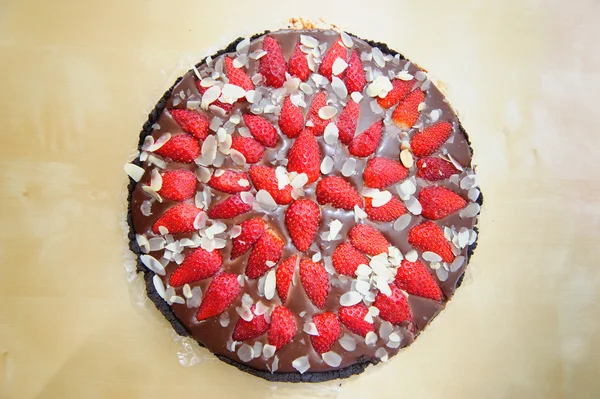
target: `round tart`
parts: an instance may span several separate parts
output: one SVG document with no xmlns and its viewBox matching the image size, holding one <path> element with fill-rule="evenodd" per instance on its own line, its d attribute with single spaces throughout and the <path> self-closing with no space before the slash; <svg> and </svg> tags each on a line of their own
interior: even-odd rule
<svg viewBox="0 0 600 399">
<path fill-rule="evenodd" d="M 471 163 L 472 149 L 458 118 L 425 71 L 386 46 L 330 29 L 272 31 L 235 41 L 225 49 L 197 64 L 168 90 L 151 113 L 140 136 L 139 156 L 124 168 L 130 177 L 129 194 L 130 247 L 139 257 L 138 267 L 144 274 L 149 296 L 179 334 L 191 337 L 222 360 L 254 375 L 277 381 L 322 381 L 361 373 L 368 364 L 385 361 L 410 344 L 454 295 L 477 241 L 476 223 L 482 199 Z"/>
</svg>

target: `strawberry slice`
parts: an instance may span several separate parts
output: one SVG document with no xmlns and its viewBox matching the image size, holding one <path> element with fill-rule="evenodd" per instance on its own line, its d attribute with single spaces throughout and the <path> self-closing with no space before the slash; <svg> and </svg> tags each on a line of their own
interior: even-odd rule
<svg viewBox="0 0 600 399">
<path fill-rule="evenodd" d="M 218 250 L 214 250 L 209 252 L 201 248 L 196 248 L 186 256 L 184 260 L 178 268 L 173 271 L 169 278 L 169 284 L 174 287 L 178 287 L 187 284 L 195 282 L 215 275 L 220 269 L 222 265 L 222 256 Z"/>
<path fill-rule="evenodd" d="M 302 252 L 306 252 L 310 246 L 316 234 L 321 219 L 320 208 L 316 203 L 309 199 L 301 199 L 293 202 L 286 211 L 285 216 L 285 223 L 292 240 L 297 249 Z"/>
<path fill-rule="evenodd" d="M 420 114 L 418 108 L 421 103 L 425 101 L 425 94 L 420 90 L 415 90 L 401 101 L 395 109 L 392 115 L 392 119 L 395 125 L 402 129 L 407 130 L 414 126 L 418 119 Z"/>
<path fill-rule="evenodd" d="M 321 158 L 319 146 L 314 135 L 307 129 L 300 134 L 291 147 L 288 153 L 288 161 L 287 168 L 289 172 L 305 173 L 308 178 L 307 184 L 315 182 L 320 176 L 320 168 Z"/>
<path fill-rule="evenodd" d="M 307 295 L 313 304 L 319 308 L 324 308 L 329 290 L 329 281 L 327 273 L 321 262 L 316 263 L 309 259 L 302 259 L 300 262 L 300 276 L 303 287 Z"/>
<path fill-rule="evenodd" d="M 164 227 L 168 230 L 169 234 L 174 234 L 191 232 L 196 230 L 193 225 L 193 223 L 196 217 L 201 211 L 192 204 L 188 203 L 180 203 L 168 209 L 154 224 L 152 230 L 154 234 L 160 234 L 159 227 Z"/>
<path fill-rule="evenodd" d="M 264 153 L 264 149 L 263 145 L 253 138 L 249 137 L 232 137 L 232 143 L 231 148 L 239 152 L 244 156 L 246 163 L 251 164 L 257 163 L 261 160 Z"/>
<path fill-rule="evenodd" d="M 376 121 L 367 129 L 352 139 L 348 149 L 351 154 L 358 157 L 367 157 L 374 153 L 380 143 L 383 127 L 383 121 Z"/>
<path fill-rule="evenodd" d="M 249 172 L 252 182 L 257 190 L 266 190 L 273 198 L 277 204 L 284 205 L 291 203 L 293 199 L 291 195 L 292 187 L 288 184 L 283 189 L 279 190 L 276 174 L 274 169 L 266 166 L 252 166 Z"/>
<path fill-rule="evenodd" d="M 312 102 L 307 116 L 307 129 L 309 129 L 317 136 L 321 136 L 324 132 L 326 126 L 328 125 L 329 121 L 320 118 L 318 113 L 320 109 L 327 105 L 327 96 L 326 92 L 322 91 L 317 93 Z M 311 122 L 313 126 L 310 126 L 309 122 Z"/>
<path fill-rule="evenodd" d="M 240 223 L 241 231 L 240 235 L 232 239 L 232 247 L 230 259 L 234 260 L 248 251 L 252 245 L 254 245 L 263 234 L 267 226 L 264 220 L 257 218 L 253 218 Z"/>
<path fill-rule="evenodd" d="M 285 60 L 279 43 L 272 36 L 264 36 L 262 49 L 268 53 L 261 58 L 260 57 L 259 71 L 264 77 L 267 86 L 278 88 L 282 86 L 286 79 L 285 75 L 287 68 L 287 64 Z"/>
<path fill-rule="evenodd" d="M 387 158 L 377 157 L 369 160 L 363 174 L 363 178 L 365 186 L 374 188 L 383 189 L 404 179 L 408 176 L 408 169 L 402 165 L 399 161 Z"/>
<path fill-rule="evenodd" d="M 349 239 L 351 244 L 357 249 L 371 256 L 374 256 L 383 253 L 387 253 L 390 245 L 391 245 L 385 237 L 377 230 L 370 225 L 362 224 L 357 224 L 349 231 Z"/>
<path fill-rule="evenodd" d="M 235 68 L 233 64 L 233 60 L 229 57 L 225 57 L 225 72 L 229 80 L 229 84 L 236 85 L 242 88 L 247 91 L 252 90 L 255 88 L 249 76 L 241 69 Z"/>
<path fill-rule="evenodd" d="M 370 219 L 374 221 L 381 222 L 389 222 L 393 221 L 399 217 L 407 212 L 407 210 L 405 206 L 399 199 L 394 196 L 392 196 L 391 200 L 382 206 L 378 207 L 372 207 L 372 198 L 365 198 L 365 211 Z"/>
<path fill-rule="evenodd" d="M 375 331 L 373 323 L 366 322 L 365 317 L 368 312 L 368 308 L 364 304 L 360 303 L 352 306 L 341 307 L 338 312 L 339 317 L 342 323 L 352 332 L 365 337 L 368 332 L 373 332 Z"/>
<path fill-rule="evenodd" d="M 266 230 L 257 241 L 249 255 L 246 268 L 246 274 L 249 278 L 254 279 L 258 278 L 264 275 L 271 266 L 267 265 L 267 262 L 272 262 L 276 264 L 280 259 L 285 244 L 281 238 L 277 236 L 273 230 Z"/>
<path fill-rule="evenodd" d="M 292 312 L 288 309 L 282 306 L 278 306 L 272 311 L 270 326 L 268 332 L 268 343 L 276 347 L 277 351 L 280 349 L 292 340 L 296 332 L 296 321 Z"/>
<path fill-rule="evenodd" d="M 298 256 L 291 256 L 279 265 L 276 271 L 276 289 L 282 303 L 286 302 L 288 294 L 293 278 L 295 268 L 298 260 Z"/>
<path fill-rule="evenodd" d="M 253 137 L 260 143 L 265 146 L 271 148 L 276 146 L 278 139 L 278 135 L 277 131 L 273 125 L 267 120 L 261 116 L 249 114 L 245 114 L 243 117 L 244 122 L 248 128 Z"/>
<path fill-rule="evenodd" d="M 453 261 L 455 257 L 450 244 L 446 239 L 444 235 L 443 230 L 434 223 L 430 221 L 426 221 L 414 227 L 409 231 L 408 241 L 412 246 L 419 250 L 424 252 L 427 251 L 433 252 L 439 255 L 443 261 L 449 263 Z"/>
<path fill-rule="evenodd" d="M 340 114 L 337 121 L 337 125 L 339 132 L 339 138 L 342 143 L 346 145 L 350 144 L 352 141 L 356 132 L 360 108 L 360 105 L 352 100 L 347 102 L 347 104 Z"/>
<path fill-rule="evenodd" d="M 249 178 L 245 172 L 238 172 L 230 170 L 224 170 L 222 169 L 215 172 L 207 183 L 208 186 L 223 192 L 233 194 L 238 193 L 243 191 L 247 191 L 251 189 Z"/>
<path fill-rule="evenodd" d="M 229 307 L 241 292 L 242 288 L 239 283 L 235 274 L 223 273 L 215 276 L 211 282 L 204 296 L 196 315 L 197 320 L 200 321 L 219 315 Z"/>
<path fill-rule="evenodd" d="M 364 68 L 361 61 L 357 51 L 353 50 L 350 57 L 348 62 L 348 66 L 345 71 L 344 83 L 345 83 L 348 93 L 357 92 L 361 93 L 366 85 L 366 80 Z"/>
<path fill-rule="evenodd" d="M 340 176 L 330 176 L 322 179 L 318 182 L 316 190 L 316 196 L 317 200 L 321 205 L 330 204 L 334 207 L 348 210 L 352 210 L 356 206 L 362 207 L 362 200 L 360 196 L 353 186 Z"/>
<path fill-rule="evenodd" d="M 301 109 L 297 106 L 291 101 L 290 96 L 287 96 L 284 100 L 280 114 L 279 119 L 279 126 L 281 130 L 287 137 L 291 138 L 295 138 L 302 130 L 304 126 L 304 117 Z"/>
<path fill-rule="evenodd" d="M 433 220 L 441 219 L 461 209 L 467 205 L 467 201 L 461 196 L 446 188 L 438 186 L 430 186 L 421 190 L 419 194 L 418 200 L 422 206 L 422 215 L 426 218 Z"/>
<path fill-rule="evenodd" d="M 383 108 L 388 109 L 395 105 L 405 98 L 411 91 L 414 86 L 417 80 L 413 79 L 406 81 L 399 79 L 394 79 L 392 82 L 393 89 L 383 98 L 378 98 L 377 100 L 379 105 Z"/>
<path fill-rule="evenodd" d="M 336 271 L 340 274 L 355 277 L 357 268 L 361 264 L 369 265 L 369 259 L 361 252 L 349 243 L 343 243 L 337 247 L 332 256 L 332 263 Z"/>
<path fill-rule="evenodd" d="M 191 134 L 198 139 L 203 140 L 208 136 L 210 122 L 206 116 L 195 111 L 184 109 L 170 109 L 169 111 L 174 120 L 179 124 L 184 131 Z"/>
<path fill-rule="evenodd" d="M 233 107 L 233 104 L 225 103 L 217 99 L 213 102 L 210 104 L 216 106 L 224 110 L 226 114 L 230 112 Z M 210 88 L 208 87 L 202 87 L 201 85 L 201 81 L 196 79 L 195 83 L 198 90 L 201 95 L 205 95 L 203 94 Z"/>
<path fill-rule="evenodd" d="M 224 200 L 217 204 L 212 206 L 207 213 L 210 219 L 227 219 L 232 218 L 245 213 L 251 210 L 252 206 L 242 201 L 240 194 L 236 194 L 230 196 Z"/>
<path fill-rule="evenodd" d="M 341 331 L 341 325 L 339 319 L 334 313 L 326 312 L 314 316 L 312 320 L 316 327 L 318 335 L 312 335 L 310 336 L 313 347 L 317 353 L 322 354 L 329 351 L 340 335 Z"/>
<path fill-rule="evenodd" d="M 160 196 L 166 199 L 179 202 L 192 198 L 196 194 L 197 179 L 195 175 L 192 171 L 183 169 L 174 169 L 172 170 L 168 170 L 161 173 L 162 181 L 161 189 L 157 192 Z"/>
<path fill-rule="evenodd" d="M 397 287 L 405 291 L 409 294 L 423 297 L 438 301 L 442 301 L 442 291 L 424 264 L 417 260 L 416 262 L 410 262 L 404 259 L 398 269 L 395 279 L 395 283 Z"/>
<path fill-rule="evenodd" d="M 434 157 L 425 157 L 417 160 L 417 177 L 431 181 L 437 181 L 449 178 L 451 176 L 460 172 L 452 163 L 440 158 Z"/>
<path fill-rule="evenodd" d="M 301 45 L 299 39 L 295 48 L 289 60 L 288 65 L 288 71 L 290 75 L 299 78 L 301 81 L 306 82 L 310 76 L 312 72 L 309 67 L 306 55 L 301 49 Z"/>
<path fill-rule="evenodd" d="M 236 324 L 232 335 L 232 339 L 236 341 L 243 341 L 255 338 L 267 332 L 269 328 L 269 324 L 266 320 L 264 315 L 254 315 L 255 306 L 254 304 L 251 308 L 253 315 L 252 320 L 248 321 L 240 318 Z"/>
<path fill-rule="evenodd" d="M 171 137 L 165 144 L 155 151 L 156 154 L 169 158 L 174 162 L 187 163 L 193 163 L 196 158 L 200 155 L 201 148 L 197 140 L 192 136 L 188 134 L 180 134 Z"/>
<path fill-rule="evenodd" d="M 407 299 L 395 285 L 390 284 L 389 286 L 392 292 L 390 296 L 387 296 L 380 292 L 377 295 L 373 306 L 377 307 L 380 311 L 379 316 L 381 319 L 397 325 L 403 322 L 412 320 L 410 309 Z"/>
<path fill-rule="evenodd" d="M 347 62 L 347 48 L 343 45 L 342 41 L 338 39 L 327 51 L 324 56 L 320 65 L 319 70 L 319 74 L 325 76 L 328 80 L 332 81 L 332 68 L 334 63 L 337 58 L 341 58 L 343 61 Z M 337 76 L 342 78 L 344 73 Z"/>
<path fill-rule="evenodd" d="M 422 157 L 430 155 L 437 151 L 448 139 L 452 132 L 452 124 L 448 122 L 445 121 L 439 122 L 426 128 L 421 132 L 415 133 L 411 139 L 411 148 L 414 155 L 418 157 Z"/>
</svg>

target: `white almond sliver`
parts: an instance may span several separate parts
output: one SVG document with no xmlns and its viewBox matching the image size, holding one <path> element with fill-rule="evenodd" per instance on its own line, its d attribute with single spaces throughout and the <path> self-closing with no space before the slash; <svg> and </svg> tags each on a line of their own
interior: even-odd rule
<svg viewBox="0 0 600 399">
<path fill-rule="evenodd" d="M 216 86 L 211 86 L 202 96 L 201 108 L 205 110 L 207 110 L 210 104 L 217 100 L 220 97 L 221 93 L 221 89 L 220 87 L 215 85 Z"/>
<path fill-rule="evenodd" d="M 337 96 L 341 99 L 345 99 L 347 97 L 348 93 L 346 86 L 340 78 L 336 76 L 332 76 L 332 88 Z"/>
<path fill-rule="evenodd" d="M 263 346 L 263 350 L 262 352 L 265 359 L 267 359 L 271 358 L 275 354 L 276 348 L 274 345 L 266 344 Z"/>
<path fill-rule="evenodd" d="M 330 145 L 335 145 L 337 142 L 339 135 L 339 130 L 337 126 L 332 122 L 330 122 L 325 128 L 323 137 L 324 137 L 325 142 Z"/>
<path fill-rule="evenodd" d="M 442 257 L 439 255 L 433 252 L 429 251 L 426 251 L 422 253 L 422 257 L 425 261 L 432 262 L 440 262 L 442 261 Z"/>
<path fill-rule="evenodd" d="M 141 255 L 140 258 L 141 261 L 147 268 L 160 275 L 165 275 L 165 270 L 163 265 L 155 258 L 149 255 Z"/>
<path fill-rule="evenodd" d="M 410 224 L 411 220 L 411 215 L 407 214 L 405 214 L 401 216 L 395 221 L 393 226 L 394 230 L 398 231 L 402 231 L 403 230 Z"/>
<path fill-rule="evenodd" d="M 303 331 L 308 334 L 314 336 L 318 336 L 319 334 L 315 323 L 311 322 L 305 322 L 303 326 Z"/>
<path fill-rule="evenodd" d="M 324 157 L 322 162 L 320 168 L 321 173 L 325 175 L 329 174 L 332 170 L 334 165 L 334 162 L 332 158 L 328 156 Z"/>
<path fill-rule="evenodd" d="M 372 199 L 372 206 L 375 208 L 380 207 L 388 203 L 392 198 L 392 194 L 388 191 L 385 190 L 380 192 L 380 194 Z"/>
<path fill-rule="evenodd" d="M 355 158 L 348 158 L 344 163 L 342 167 L 342 175 L 346 177 L 348 177 L 354 174 L 356 167 L 357 162 Z"/>
<path fill-rule="evenodd" d="M 407 200 L 405 201 L 405 205 L 408 211 L 414 215 L 420 215 L 422 211 L 422 206 L 418 200 L 413 196 L 412 196 Z"/>
<path fill-rule="evenodd" d="M 348 65 L 342 58 L 338 57 L 334 62 L 332 66 L 332 74 L 337 76 L 338 75 L 345 71 L 348 66 Z"/>
<path fill-rule="evenodd" d="M 362 300 L 362 295 L 359 293 L 355 291 L 351 291 L 344 293 L 340 298 L 340 305 L 343 306 L 352 306 L 361 302 Z"/>
<path fill-rule="evenodd" d="M 124 165 L 124 170 L 126 174 L 134 180 L 134 181 L 139 182 L 143 176 L 145 172 L 145 170 L 139 166 L 134 164 L 128 163 Z"/>
<path fill-rule="evenodd" d="M 462 218 L 469 218 L 474 217 L 478 215 L 480 211 L 480 206 L 477 202 L 473 202 L 468 205 L 464 209 L 460 211 L 459 216 Z"/>
<path fill-rule="evenodd" d="M 339 341 L 340 345 L 347 351 L 351 352 L 355 350 L 356 348 L 356 341 L 351 335 L 347 334 L 345 334 Z"/>
<path fill-rule="evenodd" d="M 161 278 L 156 274 L 153 277 L 153 284 L 158 295 L 163 299 L 165 299 L 165 287 Z"/>
<path fill-rule="evenodd" d="M 340 35 L 341 37 L 342 43 L 348 48 L 352 48 L 353 46 L 353 41 L 350 35 L 346 34 L 348 33 L 342 31 Z"/>
<path fill-rule="evenodd" d="M 292 362 L 292 366 L 299 372 L 302 374 L 307 371 L 310 367 L 308 356 L 303 356 L 296 359 Z"/>
<path fill-rule="evenodd" d="M 337 108 L 336 108 L 332 106 L 325 106 L 320 109 L 319 108 L 318 115 L 319 117 L 324 120 L 328 120 L 334 117 L 337 113 Z"/>
<path fill-rule="evenodd" d="M 230 150 L 229 154 L 233 162 L 237 165 L 241 166 L 246 164 L 246 160 L 244 155 L 238 151 L 234 149 L 230 149 Z"/>
<path fill-rule="evenodd" d="M 357 205 L 355 205 L 354 208 L 354 216 L 355 222 L 357 222 L 363 219 L 367 218 L 367 216 L 368 216 L 364 210 Z"/>
<path fill-rule="evenodd" d="M 319 46 L 319 41 L 315 38 L 311 36 L 305 35 L 300 35 L 300 43 L 305 46 L 309 48 L 315 48 Z"/>
<path fill-rule="evenodd" d="M 368 346 L 372 346 L 376 344 L 378 338 L 375 332 L 371 331 L 370 331 L 366 334 L 365 338 L 365 342 Z"/>
<path fill-rule="evenodd" d="M 416 261 L 418 257 L 418 254 L 414 249 L 409 251 L 405 254 L 406 261 L 407 260 L 410 262 L 414 262 Z"/>
<path fill-rule="evenodd" d="M 242 344 L 242 346 L 238 349 L 237 353 L 240 360 L 244 362 L 248 362 L 254 358 L 254 352 L 253 347 L 252 347 L 247 344 Z"/>
<path fill-rule="evenodd" d="M 264 289 L 265 293 L 265 297 L 268 301 L 274 297 L 276 288 L 276 279 L 275 270 L 271 269 L 273 270 L 270 270 L 265 279 L 265 285 Z"/>
<path fill-rule="evenodd" d="M 335 352 L 331 351 L 329 351 L 322 354 L 322 358 L 326 364 L 332 367 L 337 367 L 341 364 L 341 360 L 342 360 L 341 356 Z"/>
<path fill-rule="evenodd" d="M 353 101 L 358 104 L 363 99 L 363 95 L 361 93 L 357 92 L 354 92 L 350 95 Z"/>
</svg>

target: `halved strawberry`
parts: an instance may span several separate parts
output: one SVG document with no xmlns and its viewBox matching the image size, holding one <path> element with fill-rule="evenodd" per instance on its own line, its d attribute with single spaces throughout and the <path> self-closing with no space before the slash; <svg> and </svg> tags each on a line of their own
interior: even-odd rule
<svg viewBox="0 0 600 399">
<path fill-rule="evenodd" d="M 364 304 L 360 303 L 352 306 L 340 307 L 338 314 L 341 321 L 351 332 L 365 337 L 368 332 L 375 332 L 374 324 L 366 321 L 365 318 L 368 312 L 368 308 Z"/>
<path fill-rule="evenodd" d="M 328 120 L 321 119 L 319 115 L 319 110 L 327 105 L 327 95 L 325 91 L 321 91 L 314 97 L 310 106 L 307 117 L 307 129 L 309 129 L 317 136 L 321 136 L 329 122 Z M 309 126 L 309 122 L 311 122 L 313 126 Z"/>
<path fill-rule="evenodd" d="M 257 115 L 248 114 L 244 114 L 243 119 L 250 132 L 255 139 L 263 145 L 267 147 L 275 147 L 277 143 L 279 137 L 276 129 L 269 121 L 262 117 Z"/>
<path fill-rule="evenodd" d="M 241 292 L 242 287 L 240 285 L 237 279 L 237 275 L 228 273 L 223 273 L 215 276 L 211 282 L 204 296 L 196 315 L 197 320 L 201 321 L 220 314 L 229 307 Z"/>
<path fill-rule="evenodd" d="M 461 209 L 467 205 L 467 201 L 463 197 L 444 187 L 436 186 L 432 186 L 421 189 L 418 199 L 422 207 L 422 215 L 426 218 L 433 220 L 441 219 Z"/>
<path fill-rule="evenodd" d="M 394 196 L 392 196 L 391 200 L 382 206 L 378 207 L 372 207 L 372 198 L 365 198 L 365 211 L 370 219 L 374 221 L 383 222 L 389 222 L 393 221 L 399 217 L 407 212 L 407 210 L 405 206 L 399 199 Z"/>
<path fill-rule="evenodd" d="M 365 186 L 374 188 L 383 189 L 404 179 L 408 176 L 408 169 L 402 165 L 399 161 L 387 158 L 377 157 L 369 160 L 363 174 L 363 178 Z"/>
<path fill-rule="evenodd" d="M 370 225 L 362 224 L 357 224 L 349 231 L 349 239 L 351 244 L 357 249 L 371 256 L 374 256 L 383 253 L 387 253 L 390 245 L 391 245 L 385 237 L 377 230 Z"/>
<path fill-rule="evenodd" d="M 410 309 L 407 299 L 395 285 L 390 284 L 389 286 L 392 292 L 390 296 L 387 296 L 380 292 L 377 295 L 373 306 L 377 307 L 380 311 L 379 316 L 380 318 L 393 324 L 399 324 L 405 321 L 412 320 Z"/>
<path fill-rule="evenodd" d="M 319 308 L 324 308 L 329 290 L 329 281 L 327 272 L 320 261 L 316 263 L 309 259 L 302 259 L 300 262 L 300 276 L 303 287 L 307 295 L 313 304 Z"/>
<path fill-rule="evenodd" d="M 414 155 L 418 157 L 422 157 L 430 155 L 437 151 L 448 139 L 452 132 L 452 124 L 448 122 L 445 121 L 439 122 L 426 128 L 421 132 L 415 133 L 411 139 L 411 148 Z"/>
<path fill-rule="evenodd" d="M 312 335 L 310 336 L 313 347 L 317 353 L 321 354 L 328 352 L 339 337 L 341 332 L 341 325 L 339 319 L 334 313 L 326 312 L 314 316 L 312 320 L 316 327 L 318 335 Z"/>
<path fill-rule="evenodd" d="M 339 132 L 339 138 L 342 143 L 347 145 L 351 143 L 353 139 L 356 132 L 360 108 L 360 105 L 352 100 L 350 100 L 340 114 L 337 121 L 337 125 Z"/>
<path fill-rule="evenodd" d="M 269 325 L 266 320 L 264 315 L 254 315 L 255 305 L 250 308 L 253 314 L 252 320 L 248 321 L 240 318 L 236 324 L 232 335 L 232 339 L 236 341 L 243 341 L 255 338 L 267 332 Z"/>
<path fill-rule="evenodd" d="M 249 174 L 252 182 L 257 190 L 266 190 L 272 196 L 276 203 L 283 205 L 291 203 L 293 199 L 291 195 L 292 187 L 288 184 L 283 189 L 279 190 L 276 174 L 274 169 L 266 166 L 255 166 L 250 167 Z"/>
<path fill-rule="evenodd" d="M 175 162 L 186 163 L 192 163 L 200 155 L 201 149 L 197 139 L 188 134 L 180 134 L 171 137 L 165 144 L 155 151 L 155 153 L 168 158 Z"/>
<path fill-rule="evenodd" d="M 285 303 L 288 295 L 289 289 L 291 285 L 293 278 L 294 273 L 298 258 L 298 256 L 291 256 L 281 263 L 278 267 L 276 271 L 276 289 L 282 303 Z"/>
<path fill-rule="evenodd" d="M 383 127 L 383 121 L 376 121 L 367 129 L 352 139 L 348 149 L 351 154 L 358 157 L 368 157 L 376 151 L 381 139 Z"/>
<path fill-rule="evenodd" d="M 223 192 L 233 194 L 238 193 L 243 191 L 247 191 L 251 189 L 249 178 L 245 172 L 240 172 L 229 170 L 224 170 L 222 169 L 215 172 L 207 183 L 208 186 Z"/>
<path fill-rule="evenodd" d="M 276 264 L 280 259 L 283 251 L 284 243 L 282 239 L 272 230 L 266 230 L 258 240 L 252 249 L 248 258 L 246 269 L 246 274 L 249 278 L 254 279 L 258 278 L 265 274 L 268 269 L 272 266 L 267 265 L 267 262 L 272 262 Z"/>
<path fill-rule="evenodd" d="M 353 186 L 340 176 L 330 176 L 322 179 L 318 182 L 316 190 L 316 196 L 317 200 L 321 205 L 330 204 L 334 207 L 348 210 L 352 210 L 356 206 L 362 207 L 363 204 L 360 196 Z"/>
<path fill-rule="evenodd" d="M 355 277 L 357 268 L 361 264 L 369 265 L 369 259 L 361 252 L 349 243 L 343 243 L 337 247 L 332 256 L 332 263 L 336 271 L 340 274 Z"/>
<path fill-rule="evenodd" d="M 301 81 L 306 82 L 310 76 L 312 72 L 309 67 L 306 55 L 301 49 L 301 44 L 299 40 L 298 41 L 295 48 L 288 62 L 288 71 L 292 77 L 293 76 L 298 77 Z"/>
<path fill-rule="evenodd" d="M 433 222 L 429 221 L 425 221 L 409 230 L 408 242 L 417 249 L 424 252 L 427 251 L 433 252 L 439 255 L 444 262 L 451 262 L 454 260 L 455 256 L 452 251 L 450 243 L 446 239 L 442 229 Z"/>
<path fill-rule="evenodd" d="M 239 152 L 244 156 L 246 163 L 251 164 L 256 163 L 260 161 L 264 153 L 264 149 L 263 145 L 253 138 L 249 137 L 232 137 L 232 143 L 231 148 Z"/>
<path fill-rule="evenodd" d="M 272 311 L 270 326 L 268 332 L 268 343 L 276 347 L 277 351 L 280 349 L 292 340 L 296 332 L 296 321 L 293 313 L 288 309 L 283 306 L 278 306 Z"/>
<path fill-rule="evenodd" d="M 251 246 L 255 244 L 265 231 L 267 226 L 265 221 L 260 218 L 253 218 L 240 223 L 241 232 L 238 236 L 232 239 L 231 260 L 235 259 L 248 251 Z"/>
<path fill-rule="evenodd" d="M 332 79 L 332 67 L 336 59 L 339 58 L 346 62 L 347 60 L 347 49 L 344 45 L 341 40 L 337 39 L 335 43 L 332 44 L 325 54 L 320 65 L 319 69 L 319 73 L 325 77 L 330 80 Z M 343 72 L 342 75 L 337 77 L 343 78 Z"/>
<path fill-rule="evenodd" d="M 165 227 L 169 232 L 171 234 L 185 233 L 195 231 L 193 224 L 196 217 L 201 211 L 195 205 L 188 203 L 180 203 L 168 209 L 154 224 L 152 230 L 156 234 L 160 234 L 159 227 Z"/>
<path fill-rule="evenodd" d="M 192 283 L 212 276 L 220 270 L 222 263 L 222 256 L 218 250 L 214 250 L 209 252 L 199 247 L 195 249 L 187 255 L 179 267 L 173 271 L 169 278 L 169 284 L 174 287 L 178 287 L 188 283 Z"/>
<path fill-rule="evenodd" d="M 163 198 L 174 201 L 183 201 L 191 198 L 195 195 L 197 183 L 197 179 L 195 175 L 192 171 L 184 169 L 175 169 L 171 170 L 167 170 L 161 173 L 162 181 L 162 185 L 158 193 Z"/>
<path fill-rule="evenodd" d="M 306 173 L 308 180 L 308 184 L 315 182 L 320 176 L 320 163 L 321 163 L 319 146 L 314 135 L 307 129 L 301 133 L 292 145 L 288 153 L 288 161 L 287 168 L 289 172 Z"/>
<path fill-rule="evenodd" d="M 225 103 L 217 99 L 213 102 L 210 104 L 216 106 L 224 110 L 226 112 L 224 113 L 228 113 L 232 110 L 233 104 Z M 198 90 L 201 95 L 205 95 L 203 94 L 210 88 L 208 87 L 202 87 L 201 85 L 201 81 L 196 79 L 195 83 Z"/>
<path fill-rule="evenodd" d="M 418 108 L 421 103 L 425 101 L 425 96 L 422 90 L 416 89 L 405 97 L 398 105 L 395 109 L 392 115 L 392 119 L 395 125 L 404 130 L 409 129 L 414 126 L 418 119 L 420 114 Z"/>
<path fill-rule="evenodd" d="M 378 103 L 382 108 L 386 109 L 390 108 L 399 102 L 407 96 L 415 85 L 416 81 L 417 80 L 413 79 L 406 81 L 399 79 L 394 79 L 392 82 L 393 89 L 383 98 L 377 98 Z"/>
<path fill-rule="evenodd" d="M 229 57 L 225 57 L 225 72 L 229 80 L 229 84 L 236 85 L 242 88 L 247 91 L 254 89 L 254 85 L 251 80 L 249 76 L 241 69 L 236 68 L 233 64 L 233 60 Z"/>
<path fill-rule="evenodd" d="M 366 85 L 366 80 L 364 68 L 361 61 L 357 51 L 353 50 L 351 54 L 348 62 L 348 66 L 345 71 L 345 75 L 344 80 L 348 93 L 357 92 L 361 93 Z"/>
<path fill-rule="evenodd" d="M 224 200 L 217 204 L 212 206 L 207 213 L 210 219 L 228 219 L 245 213 L 251 210 L 252 206 L 242 201 L 240 194 L 236 194 L 230 196 Z"/>
<path fill-rule="evenodd" d="M 293 243 L 299 251 L 304 252 L 308 250 L 318 229 L 321 218 L 320 209 L 316 203 L 309 199 L 301 199 L 293 202 L 288 208 L 285 213 L 285 223 Z"/>
<path fill-rule="evenodd" d="M 442 297 L 442 291 L 424 264 L 417 260 L 416 262 L 410 262 L 404 259 L 398 269 L 395 279 L 395 283 L 397 287 L 405 291 L 409 294 L 423 297 L 438 301 L 441 301 Z"/>
<path fill-rule="evenodd" d="M 187 109 L 170 109 L 169 111 L 174 119 L 181 127 L 184 131 L 191 134 L 198 139 L 203 140 L 208 136 L 210 122 L 206 116 L 195 111 Z"/>
<path fill-rule="evenodd" d="M 304 126 L 304 117 L 301 109 L 291 101 L 290 96 L 287 96 L 284 100 L 279 118 L 279 126 L 281 130 L 288 138 L 295 138 L 301 132 Z"/>
<path fill-rule="evenodd" d="M 271 86 L 278 88 L 282 86 L 286 79 L 285 75 L 287 68 L 287 64 L 285 60 L 280 46 L 276 39 L 270 36 L 264 36 L 262 49 L 268 53 L 259 59 L 259 71 L 264 77 L 267 86 Z"/>
<path fill-rule="evenodd" d="M 434 181 L 442 180 L 460 172 L 452 163 L 437 157 L 425 157 L 417 160 L 417 177 L 427 180 Z"/>
</svg>

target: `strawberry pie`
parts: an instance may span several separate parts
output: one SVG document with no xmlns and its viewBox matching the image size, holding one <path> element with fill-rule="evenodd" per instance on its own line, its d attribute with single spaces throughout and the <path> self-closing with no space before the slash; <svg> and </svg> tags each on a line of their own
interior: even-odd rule
<svg viewBox="0 0 600 399">
<path fill-rule="evenodd" d="M 345 377 L 362 372 L 367 365 L 387 361 L 412 342 L 455 294 L 477 241 L 476 224 L 482 198 L 471 162 L 472 154 L 468 138 L 455 113 L 424 70 L 386 46 L 331 29 L 289 29 L 242 38 L 193 67 L 168 90 L 152 112 L 141 133 L 138 157 L 124 168 L 130 177 L 129 202 L 130 248 L 139 256 L 138 268 L 144 274 L 149 296 L 179 334 L 191 337 L 223 361 L 268 380 L 313 382 Z"/>
</svg>

